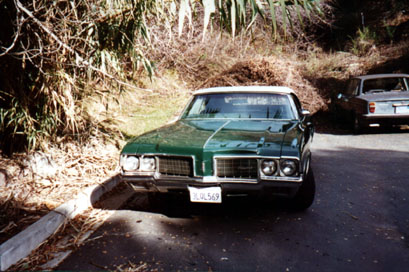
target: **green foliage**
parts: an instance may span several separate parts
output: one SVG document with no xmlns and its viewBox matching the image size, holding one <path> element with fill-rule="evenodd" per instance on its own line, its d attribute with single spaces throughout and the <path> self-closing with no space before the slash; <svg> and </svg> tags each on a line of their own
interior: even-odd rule
<svg viewBox="0 0 409 272">
<path fill-rule="evenodd" d="M 396 27 L 394 26 L 388 25 L 384 20 L 384 26 L 387 38 L 392 41 L 394 38 L 396 30 Z"/>
<path fill-rule="evenodd" d="M 320 11 L 318 0 L 204 0 L 200 1 L 190 0 L 134 0 L 46 1 L 2 0 L 0 4 L 0 21 L 4 30 L 0 34 L 0 148 L 9 152 L 18 150 L 40 148 L 42 139 L 52 139 L 59 135 L 69 135 L 76 136 L 87 130 L 90 124 L 81 113 L 80 100 L 96 92 L 107 91 L 117 93 L 127 89 L 138 89 L 132 80 L 137 76 L 144 75 L 151 77 L 154 72 L 154 66 L 146 54 L 152 46 L 152 36 L 152 29 L 163 28 L 163 32 L 168 31 L 171 37 L 174 26 L 179 18 L 179 34 L 183 33 L 185 17 L 191 25 L 194 19 L 204 20 L 203 37 L 210 23 L 217 23 L 234 37 L 254 26 L 258 17 L 265 22 L 271 22 L 274 40 L 284 34 L 286 38 L 288 29 L 293 27 L 296 20 L 303 25 L 305 20 L 311 13 Z M 203 13 L 203 17 L 195 16 Z"/>
<path fill-rule="evenodd" d="M 362 29 L 358 29 L 356 37 L 352 38 L 351 36 L 351 52 L 356 55 L 361 56 L 367 54 L 370 48 L 376 44 L 377 38 L 377 34 L 368 27 L 363 27 Z"/>
<path fill-rule="evenodd" d="M 219 22 L 222 27 L 230 32 L 234 36 L 240 31 L 249 29 L 254 23 L 258 16 L 272 24 L 274 39 L 277 39 L 279 32 L 278 14 L 281 16 L 281 24 L 284 35 L 287 35 L 288 25 L 293 26 L 294 16 L 294 9 L 298 20 L 302 26 L 304 25 L 302 11 L 302 9 L 309 18 L 311 11 L 321 15 L 320 0 L 291 0 L 287 1 L 281 0 L 268 0 L 264 1 L 252 0 L 201 0 L 205 10 L 204 15 L 204 28 L 203 33 L 205 34 L 211 17 L 216 15 Z M 179 34 L 181 34 L 183 27 L 183 23 L 186 15 L 191 22 L 192 13 L 190 6 L 195 7 L 192 0 L 181 0 L 182 7 L 179 11 Z"/>
<path fill-rule="evenodd" d="M 90 1 L 45 1 L 25 2 L 6 0 L 0 3 L 0 21 L 9 31 L 0 33 L 0 45 L 7 45 L 0 48 L 0 96 L 0 147 L 8 153 L 22 150 L 39 148 L 42 139 L 53 137 L 59 134 L 75 135 L 84 130 L 87 126 L 77 107 L 78 100 L 87 95 L 87 86 L 99 84 L 103 88 L 113 89 L 134 88 L 127 80 L 129 70 L 145 69 L 150 77 L 153 72 L 153 65 L 143 53 L 150 44 L 149 32 L 146 23 L 146 18 L 155 7 L 157 1 L 122 0 Z"/>
<path fill-rule="evenodd" d="M 57 126 L 56 121 L 58 117 L 52 113 L 45 111 L 49 110 L 40 103 L 30 105 L 21 101 L 18 98 L 14 97 L 10 99 L 11 105 L 7 108 L 0 108 L 0 126 L 1 136 L 0 140 L 5 144 L 3 150 L 7 152 L 19 151 L 26 146 L 29 150 L 37 147 L 39 143 L 39 140 L 43 139 L 53 133 L 54 133 Z M 18 146 L 14 147 L 10 145 L 16 142 Z"/>
</svg>

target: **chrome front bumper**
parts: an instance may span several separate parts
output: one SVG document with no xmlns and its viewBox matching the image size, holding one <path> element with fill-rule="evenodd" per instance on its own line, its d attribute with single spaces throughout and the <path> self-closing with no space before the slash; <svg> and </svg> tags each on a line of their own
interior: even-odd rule
<svg viewBox="0 0 409 272">
<path fill-rule="evenodd" d="M 252 195 L 273 195 L 285 197 L 290 197 L 294 196 L 303 180 L 303 176 L 292 178 L 275 177 L 274 179 L 253 180 L 247 179 L 229 179 L 212 177 L 182 177 L 157 175 L 156 174 L 151 176 L 131 175 L 121 175 L 123 181 L 130 183 L 135 190 L 140 191 L 168 193 L 177 192 L 188 192 L 188 187 L 211 187 L 218 186 L 222 188 L 223 195 L 245 194 Z"/>
</svg>

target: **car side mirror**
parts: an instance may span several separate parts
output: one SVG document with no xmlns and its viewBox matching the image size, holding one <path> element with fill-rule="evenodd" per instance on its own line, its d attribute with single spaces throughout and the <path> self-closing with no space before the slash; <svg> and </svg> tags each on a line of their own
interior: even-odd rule
<svg viewBox="0 0 409 272">
<path fill-rule="evenodd" d="M 304 124 L 305 121 L 305 125 L 308 127 L 311 127 L 312 125 L 311 119 L 311 115 L 310 111 L 303 109 L 301 109 L 301 119 Z"/>
<path fill-rule="evenodd" d="M 311 113 L 310 112 L 310 111 L 303 109 L 301 111 L 301 115 L 303 116 L 301 116 L 303 120 L 310 120 Z"/>
<path fill-rule="evenodd" d="M 301 113 L 303 116 L 307 116 L 311 114 L 310 111 L 303 109 L 302 108 Z"/>
</svg>

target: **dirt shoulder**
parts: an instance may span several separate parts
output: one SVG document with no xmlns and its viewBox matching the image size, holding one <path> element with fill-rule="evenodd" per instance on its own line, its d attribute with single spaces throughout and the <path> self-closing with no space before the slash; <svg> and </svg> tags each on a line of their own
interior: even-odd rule
<svg viewBox="0 0 409 272">
<path fill-rule="evenodd" d="M 95 138 L 83 146 L 71 143 L 64 143 L 50 147 L 46 152 L 35 152 L 27 154 L 15 154 L 11 157 L 0 156 L 0 168 L 4 174 L 3 182 L 0 187 L 0 243 L 4 242 L 36 221 L 51 210 L 71 199 L 88 187 L 102 182 L 111 176 L 115 176 L 119 151 L 115 145 L 102 143 Z"/>
</svg>

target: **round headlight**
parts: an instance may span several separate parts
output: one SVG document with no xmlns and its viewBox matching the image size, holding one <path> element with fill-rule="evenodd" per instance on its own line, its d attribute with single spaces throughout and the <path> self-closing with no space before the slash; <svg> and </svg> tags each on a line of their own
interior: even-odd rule
<svg viewBox="0 0 409 272">
<path fill-rule="evenodd" d="M 140 162 L 140 170 L 143 171 L 148 171 L 148 172 L 156 170 L 155 169 L 155 159 L 152 157 L 143 157 Z"/>
<path fill-rule="evenodd" d="M 124 158 L 123 159 L 123 165 L 122 163 L 123 170 L 128 171 L 136 171 L 139 165 L 139 159 L 137 157 L 133 156 L 128 156 Z"/>
<path fill-rule="evenodd" d="M 297 165 L 295 161 L 291 160 L 283 160 L 280 165 L 282 173 L 287 176 L 291 176 L 295 174 L 297 170 Z"/>
<path fill-rule="evenodd" d="M 272 160 L 263 160 L 261 164 L 261 169 L 264 175 L 265 174 L 266 176 L 270 176 L 272 175 L 276 172 L 277 168 L 276 162 Z"/>
</svg>

